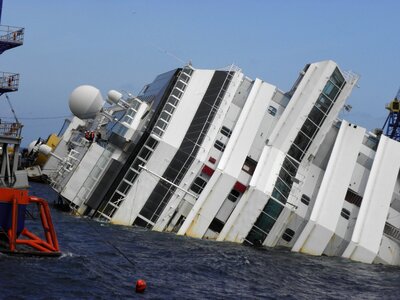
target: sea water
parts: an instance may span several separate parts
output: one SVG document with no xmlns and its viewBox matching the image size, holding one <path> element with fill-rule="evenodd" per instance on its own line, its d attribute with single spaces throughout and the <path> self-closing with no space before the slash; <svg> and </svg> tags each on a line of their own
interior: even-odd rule
<svg viewBox="0 0 400 300">
<path fill-rule="evenodd" d="M 336 257 L 314 257 L 277 249 L 254 248 L 232 243 L 201 240 L 164 233 L 153 232 L 142 228 L 110 225 L 52 210 L 52 215 L 62 253 L 60 258 L 22 257 L 0 255 L 0 299 L 343 299 L 347 298 L 360 299 L 400 299 L 400 267 L 363 264 Z M 33 184 L 29 193 L 45 198 L 51 203 L 58 197 L 47 185 Z M 147 290 L 142 294 L 135 294 L 135 281 L 143 278 L 147 283 Z"/>
</svg>

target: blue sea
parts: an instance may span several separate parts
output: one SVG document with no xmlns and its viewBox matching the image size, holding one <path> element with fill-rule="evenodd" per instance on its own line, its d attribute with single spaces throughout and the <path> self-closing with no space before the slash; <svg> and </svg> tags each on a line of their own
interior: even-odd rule
<svg viewBox="0 0 400 300">
<path fill-rule="evenodd" d="M 356 263 L 342 258 L 322 257 L 314 257 L 277 249 L 258 249 L 237 244 L 208 241 L 149 231 L 142 228 L 118 226 L 100 223 L 89 219 L 77 217 L 52 209 L 53 220 L 63 255 L 57 258 L 21 257 L 0 255 L 0 299 L 349 299 L 400 299 L 400 267 Z M 51 203 L 58 197 L 47 185 L 33 184 L 29 193 L 45 198 Z M 135 293 L 135 284 L 137 279 L 144 279 L 147 283 L 147 290 L 142 294 Z"/>
</svg>

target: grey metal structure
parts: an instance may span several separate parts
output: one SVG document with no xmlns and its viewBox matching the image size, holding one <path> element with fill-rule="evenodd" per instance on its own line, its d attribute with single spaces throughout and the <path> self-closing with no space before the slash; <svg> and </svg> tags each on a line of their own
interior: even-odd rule
<svg viewBox="0 0 400 300">
<path fill-rule="evenodd" d="M 0 72 L 0 97 L 4 94 L 9 105 L 15 120 L 12 122 L 5 122 L 0 119 L 0 186 L 23 188 L 28 186 L 28 183 L 25 171 L 18 171 L 19 161 L 19 151 L 22 138 L 21 134 L 23 125 L 19 122 L 9 99 L 7 93 L 17 91 L 19 86 L 19 74 L 7 72 Z M 23 45 L 24 33 L 24 28 L 0 25 L 0 54 L 7 50 Z"/>
</svg>

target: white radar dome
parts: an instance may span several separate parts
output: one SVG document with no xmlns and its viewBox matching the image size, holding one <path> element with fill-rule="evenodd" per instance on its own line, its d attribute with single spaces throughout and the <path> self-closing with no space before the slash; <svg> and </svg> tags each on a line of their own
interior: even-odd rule
<svg viewBox="0 0 400 300">
<path fill-rule="evenodd" d="M 81 85 L 73 90 L 69 98 L 69 106 L 72 113 L 77 117 L 81 119 L 85 119 L 94 118 L 99 111 L 103 108 L 104 102 L 100 92 L 97 88 L 89 85 Z"/>
<path fill-rule="evenodd" d="M 120 99 L 121 99 L 123 95 L 119 92 L 115 90 L 111 90 L 109 91 L 107 97 L 108 95 L 107 101 L 111 104 L 117 104 Z"/>
</svg>

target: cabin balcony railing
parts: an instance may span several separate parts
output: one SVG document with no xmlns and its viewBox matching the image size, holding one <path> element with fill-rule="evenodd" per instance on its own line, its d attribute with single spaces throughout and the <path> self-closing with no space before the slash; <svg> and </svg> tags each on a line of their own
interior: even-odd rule
<svg viewBox="0 0 400 300">
<path fill-rule="evenodd" d="M 23 125 L 19 123 L 4 123 L 0 121 L 0 137 L 5 137 L 10 138 L 10 137 L 14 138 L 18 138 L 21 137 L 21 133 Z"/>
<path fill-rule="evenodd" d="M 0 93 L 5 93 L 10 92 L 17 91 L 19 87 L 19 74 L 15 73 L 4 72 L 0 72 Z"/>
<path fill-rule="evenodd" d="M 2 42 L 6 42 L 19 44 L 23 44 L 24 36 L 24 28 L 5 25 L 0 25 L 0 41 Z"/>
</svg>

